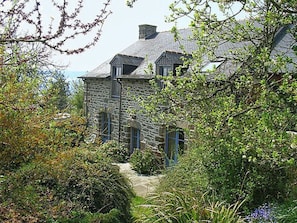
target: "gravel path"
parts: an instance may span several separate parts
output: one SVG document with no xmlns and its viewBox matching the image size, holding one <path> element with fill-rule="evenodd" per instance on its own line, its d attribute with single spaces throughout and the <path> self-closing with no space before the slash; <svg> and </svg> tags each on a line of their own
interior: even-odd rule
<svg viewBox="0 0 297 223">
<path fill-rule="evenodd" d="M 126 176 L 130 181 L 135 192 L 137 196 L 145 197 L 146 196 L 150 193 L 154 192 L 154 190 L 159 181 L 162 176 L 163 175 L 159 175 L 149 176 L 139 174 L 135 171 L 131 169 L 131 167 L 129 163 L 117 163 L 116 166 L 117 164 L 120 168 L 120 172 Z"/>
</svg>

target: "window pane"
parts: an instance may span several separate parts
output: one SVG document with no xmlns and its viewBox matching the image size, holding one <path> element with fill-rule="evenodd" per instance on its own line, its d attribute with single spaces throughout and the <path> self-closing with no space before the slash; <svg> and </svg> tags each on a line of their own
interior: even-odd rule
<svg viewBox="0 0 297 223">
<path fill-rule="evenodd" d="M 171 71 L 171 66 L 160 66 L 159 74 L 162 76 L 168 76 L 170 71 Z"/>
<path fill-rule="evenodd" d="M 136 128 L 131 127 L 131 134 L 130 145 L 131 153 L 133 152 L 135 148 L 138 148 L 139 150 L 140 146 L 140 130 Z"/>
</svg>

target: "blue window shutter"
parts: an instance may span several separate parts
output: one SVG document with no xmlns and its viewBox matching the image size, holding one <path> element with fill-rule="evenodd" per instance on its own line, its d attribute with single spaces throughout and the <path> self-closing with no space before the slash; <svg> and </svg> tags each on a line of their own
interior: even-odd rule
<svg viewBox="0 0 297 223">
<path fill-rule="evenodd" d="M 109 112 L 107 115 L 107 126 L 108 124 L 107 129 L 108 127 L 107 132 L 107 139 L 110 140 L 111 138 L 111 118 Z"/>
<path fill-rule="evenodd" d="M 140 131 L 141 130 L 137 129 L 137 134 L 136 138 L 137 142 L 136 145 L 137 143 L 137 148 L 140 148 Z"/>
<path fill-rule="evenodd" d="M 166 166 L 169 166 L 170 165 L 169 160 L 168 154 L 169 152 L 169 134 L 168 130 L 166 130 L 165 139 L 165 155 L 166 153 L 165 162 Z"/>
</svg>

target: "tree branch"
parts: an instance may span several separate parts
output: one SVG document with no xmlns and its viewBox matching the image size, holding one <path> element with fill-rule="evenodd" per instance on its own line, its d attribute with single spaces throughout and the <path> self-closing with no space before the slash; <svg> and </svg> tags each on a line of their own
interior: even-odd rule
<svg viewBox="0 0 297 223">
<path fill-rule="evenodd" d="M 35 2 L 29 1 L 10 3 L 12 1 L 4 1 L 0 2 L 0 27 L 3 27 L 0 31 L 0 44 L 3 45 L 10 43 L 18 43 L 22 42 L 27 43 L 32 43 L 37 42 L 42 44 L 49 48 L 61 53 L 70 54 L 75 54 L 80 53 L 93 46 L 99 41 L 104 23 L 107 18 L 111 13 L 108 9 L 111 0 L 106 0 L 98 14 L 94 15 L 92 19 L 87 22 L 82 21 L 81 14 L 82 9 L 85 8 L 82 0 L 78 0 L 76 3 L 65 0 L 60 4 L 52 0 L 51 3 L 50 8 L 56 12 L 60 16 L 51 19 L 51 21 L 45 20 L 51 16 L 41 9 L 49 6 L 44 2 L 39 1 L 41 0 L 35 0 Z M 83 37 L 82 44 L 76 47 L 68 47 L 74 39 L 79 37 Z M 23 30 L 24 26 L 28 30 Z M 75 5 L 74 9 L 70 8 Z"/>
</svg>

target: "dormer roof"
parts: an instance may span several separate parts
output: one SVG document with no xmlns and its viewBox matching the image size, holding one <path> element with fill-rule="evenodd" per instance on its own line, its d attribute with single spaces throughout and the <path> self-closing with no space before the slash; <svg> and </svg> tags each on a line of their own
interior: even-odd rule
<svg viewBox="0 0 297 223">
<path fill-rule="evenodd" d="M 165 51 L 159 56 L 155 62 L 155 63 L 159 65 L 174 64 L 183 64 L 182 57 L 187 56 L 183 53 L 170 51 Z"/>
<path fill-rule="evenodd" d="M 118 54 L 113 57 L 113 58 L 110 62 L 111 65 L 120 65 L 124 64 L 128 65 L 139 66 L 144 59 L 143 57 L 132 56 L 128 55 L 120 54 Z"/>
</svg>

